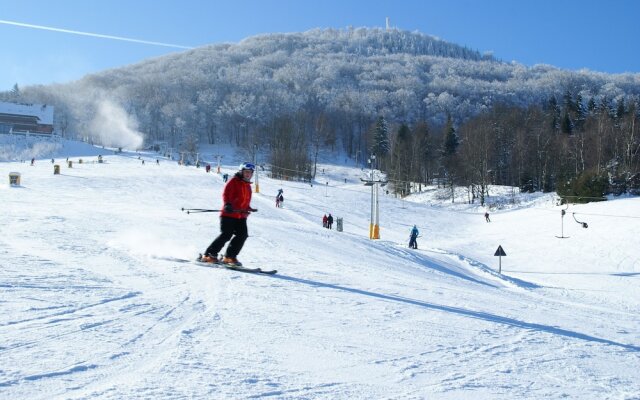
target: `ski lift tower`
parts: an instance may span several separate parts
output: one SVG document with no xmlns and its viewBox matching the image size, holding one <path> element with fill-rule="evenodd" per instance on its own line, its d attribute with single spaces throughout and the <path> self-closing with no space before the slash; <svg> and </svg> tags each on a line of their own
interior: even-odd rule
<svg viewBox="0 0 640 400">
<path fill-rule="evenodd" d="M 217 161 L 217 173 L 220 174 L 221 170 L 221 160 L 223 157 L 223 155 L 217 154 L 215 154 L 214 157 L 216 157 Z"/>
<path fill-rule="evenodd" d="M 386 181 L 382 181 L 379 179 L 374 179 L 374 168 L 376 157 L 374 153 L 368 160 L 371 167 L 370 172 L 370 176 L 368 180 L 361 179 L 364 183 L 365 186 L 371 186 L 371 214 L 369 232 L 369 239 L 380 239 L 379 228 L 379 212 L 378 189 L 378 184 L 386 184 Z"/>
</svg>

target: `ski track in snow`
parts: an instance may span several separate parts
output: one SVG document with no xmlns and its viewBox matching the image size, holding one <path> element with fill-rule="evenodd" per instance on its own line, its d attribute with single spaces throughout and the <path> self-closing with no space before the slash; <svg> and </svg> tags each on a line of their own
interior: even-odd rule
<svg viewBox="0 0 640 400">
<path fill-rule="evenodd" d="M 32 167 L 19 163 L 0 163 L 0 175 L 18 168 L 24 173 L 22 188 L 0 188 L 4 211 L 0 217 L 0 398 L 62 399 L 181 398 L 467 398 L 639 398 L 640 326 L 638 294 L 627 292 L 636 286 L 640 267 L 632 245 L 596 252 L 601 260 L 611 260 L 603 274 L 590 265 L 560 274 L 556 265 L 545 266 L 546 259 L 564 259 L 567 269 L 584 262 L 587 237 L 556 253 L 554 240 L 536 263 L 526 260 L 535 249 L 527 238 L 545 229 L 539 213 L 514 210 L 491 216 L 494 222 L 473 228 L 476 212 L 449 212 L 418 204 L 404 204 L 390 196 L 381 196 L 381 240 L 368 240 L 370 191 L 359 183 L 359 170 L 328 165 L 320 182 L 332 182 L 327 186 L 261 179 L 261 193 L 254 194 L 254 204 L 260 211 L 249 218 L 250 237 L 239 258 L 249 267 L 278 268 L 279 274 L 271 276 L 245 274 L 181 262 L 203 251 L 217 233 L 217 214 L 182 214 L 180 207 L 219 207 L 221 176 L 163 161 L 157 166 L 153 155 L 143 167 L 137 157 L 106 156 L 107 164 L 77 164 L 54 178 L 45 159 Z M 320 218 L 327 212 L 345 219 L 344 233 L 321 228 Z M 420 250 L 407 249 L 405 241 L 412 223 L 421 224 Z M 491 257 L 497 242 L 505 243 L 504 274 L 498 274 Z M 272 198 L 281 186 L 285 191 L 284 209 L 275 209 Z M 505 240 L 498 229 L 518 226 Z M 567 229 L 575 238 L 586 233 Z"/>
</svg>

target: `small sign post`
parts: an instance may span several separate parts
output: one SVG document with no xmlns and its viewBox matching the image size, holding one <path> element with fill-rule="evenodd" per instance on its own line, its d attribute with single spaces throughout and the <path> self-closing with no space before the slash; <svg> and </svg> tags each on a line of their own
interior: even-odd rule
<svg viewBox="0 0 640 400">
<path fill-rule="evenodd" d="M 501 245 L 499 245 L 494 255 L 499 257 L 499 273 L 501 273 L 501 258 L 502 256 L 506 256 L 506 254 L 503 249 Z"/>
</svg>

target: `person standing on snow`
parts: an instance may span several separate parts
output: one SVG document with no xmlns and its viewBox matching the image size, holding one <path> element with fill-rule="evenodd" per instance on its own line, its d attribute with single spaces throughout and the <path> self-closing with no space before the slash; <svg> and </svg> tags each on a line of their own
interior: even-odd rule
<svg viewBox="0 0 640 400">
<path fill-rule="evenodd" d="M 323 217 L 322 221 L 323 223 L 323 227 L 326 228 L 327 228 L 328 220 L 326 213 Z"/>
<path fill-rule="evenodd" d="M 327 218 L 327 227 L 328 229 L 332 229 L 333 220 L 334 220 L 330 212 Z"/>
<path fill-rule="evenodd" d="M 238 261 L 237 256 L 241 250 L 248 236 L 247 221 L 249 213 L 258 211 L 250 206 L 252 193 L 251 186 L 251 179 L 255 170 L 255 165 L 251 163 L 242 163 L 240 167 L 239 171 L 228 181 L 224 188 L 222 196 L 224 206 L 220 214 L 220 233 L 216 239 L 212 242 L 206 250 L 200 261 L 214 263 L 218 262 L 218 254 L 227 242 L 230 241 L 221 263 L 237 266 L 243 265 Z"/>
<path fill-rule="evenodd" d="M 276 207 L 281 209 L 284 198 L 283 200 L 283 189 L 279 189 L 276 198 Z"/>
<path fill-rule="evenodd" d="M 416 225 L 414 225 L 410 233 L 410 234 L 409 248 L 416 249 L 417 249 L 417 238 L 419 234 L 419 232 Z"/>
</svg>

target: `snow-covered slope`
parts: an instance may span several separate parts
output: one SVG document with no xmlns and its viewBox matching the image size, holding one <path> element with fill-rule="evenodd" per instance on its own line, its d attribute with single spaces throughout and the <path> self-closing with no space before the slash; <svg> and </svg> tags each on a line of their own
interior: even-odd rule
<svg viewBox="0 0 640 400">
<path fill-rule="evenodd" d="M 314 185 L 259 177 L 260 193 L 254 193 L 253 206 L 260 210 L 249 218 L 250 237 L 239 257 L 246 265 L 279 269 L 275 276 L 252 275 L 178 262 L 174 258 L 195 258 L 218 233 L 217 213 L 185 214 L 181 207 L 219 208 L 222 176 L 143 154 L 104 155 L 105 163 L 95 163 L 99 148 L 92 154 L 75 154 L 73 169 L 60 160 L 62 174 L 54 176 L 49 154 L 35 163 L 3 162 L 0 170 L 0 284 L 0 399 L 146 398 L 297 398 L 317 399 L 527 398 L 640 399 L 640 314 L 640 257 L 637 243 L 640 236 L 640 199 L 622 199 L 597 204 L 569 206 L 564 217 L 549 195 L 529 204 L 494 210 L 487 224 L 479 207 L 434 203 L 435 188 L 407 202 L 385 194 L 380 196 L 381 240 L 368 240 L 370 192 L 360 181 L 363 171 L 347 166 L 326 165 Z M 322 215 L 328 213 L 344 219 L 344 232 L 322 228 Z M 418 250 L 407 249 L 407 238 L 414 223 L 421 231 Z M 21 172 L 22 186 L 8 186 L 9 171 Z M 284 190 L 284 209 L 274 208 L 274 197 L 280 187 Z M 503 246 L 502 274 L 497 273 L 499 258 L 492 256 L 499 244 Z M 223 164 L 223 172 L 233 173 L 236 167 Z M 586 230 L 573 219 L 589 222 Z"/>
<path fill-rule="evenodd" d="M 82 157 L 113 154 L 113 150 L 92 146 L 88 144 L 64 139 L 59 136 L 18 135 L 0 134 L 0 162 L 18 161 L 17 162 L 29 161 L 33 158 L 53 158 Z"/>
</svg>

